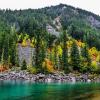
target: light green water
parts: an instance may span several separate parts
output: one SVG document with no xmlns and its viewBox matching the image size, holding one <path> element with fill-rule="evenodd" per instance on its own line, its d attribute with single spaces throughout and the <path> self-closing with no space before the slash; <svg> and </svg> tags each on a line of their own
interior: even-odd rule
<svg viewBox="0 0 100 100">
<path fill-rule="evenodd" d="M 47 84 L 43 83 L 32 83 L 28 82 L 14 81 L 0 81 L 0 100 L 100 100 L 100 84 L 98 83 L 84 83 L 70 84 L 66 84 L 51 83 Z"/>
</svg>

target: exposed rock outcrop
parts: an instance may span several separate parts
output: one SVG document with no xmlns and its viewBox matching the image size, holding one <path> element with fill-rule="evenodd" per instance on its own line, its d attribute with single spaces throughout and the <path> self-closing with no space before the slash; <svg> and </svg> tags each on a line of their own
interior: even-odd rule
<svg viewBox="0 0 100 100">
<path fill-rule="evenodd" d="M 21 44 L 19 44 L 18 47 L 18 52 L 19 64 L 21 65 L 24 59 L 26 61 L 27 65 L 32 65 L 33 62 L 34 64 L 33 57 L 35 54 L 35 48 L 33 48 L 29 46 L 24 46 L 26 47 L 21 46 Z"/>
</svg>

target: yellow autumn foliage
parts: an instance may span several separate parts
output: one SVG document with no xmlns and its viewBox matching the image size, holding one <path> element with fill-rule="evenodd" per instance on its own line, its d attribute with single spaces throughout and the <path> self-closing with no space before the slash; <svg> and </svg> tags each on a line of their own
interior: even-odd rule
<svg viewBox="0 0 100 100">
<path fill-rule="evenodd" d="M 94 71 L 98 69 L 97 62 L 96 61 L 92 61 L 91 66 L 91 67 Z"/>
<path fill-rule="evenodd" d="M 89 49 L 90 54 L 97 54 L 98 52 L 96 48 L 95 47 L 91 47 L 93 48 Z"/>
<path fill-rule="evenodd" d="M 99 55 L 99 53 L 95 47 L 91 47 L 93 48 L 89 49 L 89 54 L 90 54 L 92 59 L 95 60 L 96 60 Z"/>
<path fill-rule="evenodd" d="M 84 47 L 85 45 L 86 44 L 80 41 L 81 40 L 77 41 L 76 39 L 76 44 L 80 47 Z"/>
<path fill-rule="evenodd" d="M 60 45 L 56 48 L 58 48 L 58 55 L 62 55 L 62 49 Z"/>
<path fill-rule="evenodd" d="M 25 40 L 29 39 L 29 35 L 25 34 L 24 38 Z"/>
<path fill-rule="evenodd" d="M 31 42 L 34 44 L 36 44 L 36 39 L 33 37 Z"/>
<path fill-rule="evenodd" d="M 32 43 L 30 43 L 30 45 L 33 49 L 35 45 Z"/>
<path fill-rule="evenodd" d="M 25 39 L 24 39 L 21 45 L 24 47 L 27 46 L 27 43 Z"/>
<path fill-rule="evenodd" d="M 70 39 L 67 43 L 67 46 L 70 47 L 71 47 L 73 43 Z"/>
<path fill-rule="evenodd" d="M 49 59 L 45 59 L 45 61 L 43 63 L 43 68 L 47 67 L 46 68 L 46 70 L 49 72 L 54 72 L 53 64 Z"/>
<path fill-rule="evenodd" d="M 27 71 L 31 73 L 32 74 L 36 74 L 37 72 L 37 71 L 36 67 L 32 66 L 34 67 L 27 67 Z"/>
</svg>

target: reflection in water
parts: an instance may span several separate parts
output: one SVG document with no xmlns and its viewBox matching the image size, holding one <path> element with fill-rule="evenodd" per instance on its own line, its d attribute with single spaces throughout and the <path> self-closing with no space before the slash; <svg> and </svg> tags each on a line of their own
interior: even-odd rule
<svg viewBox="0 0 100 100">
<path fill-rule="evenodd" d="M 63 84 L 51 83 L 47 84 L 43 83 L 30 83 L 26 81 L 25 82 L 17 81 L 0 81 L 0 100 L 100 100 L 100 84 L 98 83 L 86 83 L 88 84 L 84 83 L 70 84 Z"/>
</svg>

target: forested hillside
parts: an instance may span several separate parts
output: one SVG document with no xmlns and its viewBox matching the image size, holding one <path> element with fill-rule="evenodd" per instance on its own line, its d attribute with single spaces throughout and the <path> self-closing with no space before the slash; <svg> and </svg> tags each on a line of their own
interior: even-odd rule
<svg viewBox="0 0 100 100">
<path fill-rule="evenodd" d="M 0 66 L 2 70 L 4 69 L 8 69 L 14 67 L 21 67 L 22 70 L 27 69 L 30 71 L 35 72 L 48 72 L 63 71 L 66 73 L 74 71 L 83 72 L 81 73 L 87 72 L 91 72 L 100 73 L 100 67 L 99 69 L 100 63 L 100 16 L 94 14 L 90 12 L 77 8 L 62 4 L 60 4 L 60 5 L 48 7 L 40 9 L 15 10 L 14 11 L 10 10 L 0 10 Z M 29 46 L 35 49 L 35 52 L 31 53 L 33 54 L 31 58 L 31 63 L 27 65 L 27 64 L 24 58 L 21 65 L 20 63 L 19 65 L 19 60 L 18 49 L 17 51 L 19 44 L 23 47 L 25 47 Z"/>
</svg>

